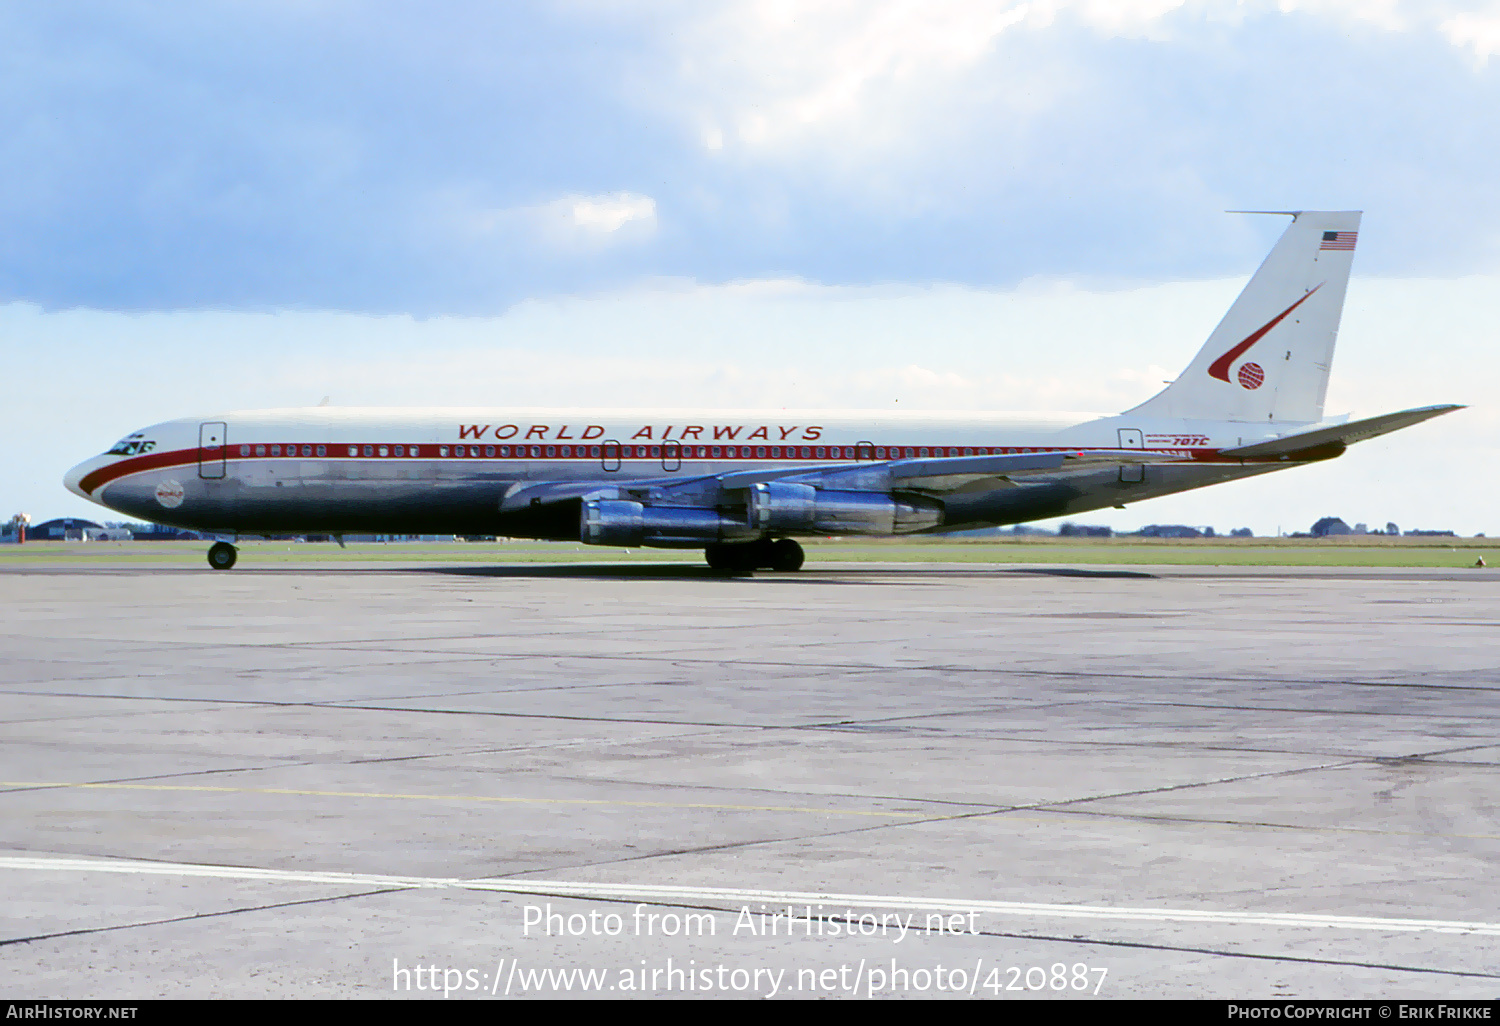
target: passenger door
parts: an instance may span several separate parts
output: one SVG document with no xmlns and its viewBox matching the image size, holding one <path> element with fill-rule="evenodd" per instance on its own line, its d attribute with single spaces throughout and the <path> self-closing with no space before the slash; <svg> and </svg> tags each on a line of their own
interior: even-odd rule
<svg viewBox="0 0 1500 1026">
<path fill-rule="evenodd" d="M 200 425 L 199 460 L 199 477 L 205 479 L 223 479 L 226 475 L 226 444 L 227 424 L 223 422 L 205 422 Z"/>
</svg>

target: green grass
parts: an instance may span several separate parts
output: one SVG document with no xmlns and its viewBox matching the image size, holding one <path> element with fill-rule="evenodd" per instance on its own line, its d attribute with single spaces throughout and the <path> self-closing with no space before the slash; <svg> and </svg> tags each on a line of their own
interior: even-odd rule
<svg viewBox="0 0 1500 1026">
<path fill-rule="evenodd" d="M 1469 567 L 1481 556 L 1492 566 L 1500 566 L 1500 539 L 1442 538 L 1388 538 L 1366 536 L 1331 539 L 1210 539 L 1062 538 L 835 540 L 805 540 L 808 562 L 931 562 L 936 563 L 1404 567 Z M 542 542 L 350 544 L 346 550 L 334 545 L 245 540 L 241 545 L 241 564 L 313 563 L 523 563 L 702 562 L 702 553 L 696 550 L 625 549 Z M 206 542 L 126 542 L 72 543 L 42 542 L 0 546 L 0 568 L 47 564 L 128 564 L 205 565 Z"/>
</svg>

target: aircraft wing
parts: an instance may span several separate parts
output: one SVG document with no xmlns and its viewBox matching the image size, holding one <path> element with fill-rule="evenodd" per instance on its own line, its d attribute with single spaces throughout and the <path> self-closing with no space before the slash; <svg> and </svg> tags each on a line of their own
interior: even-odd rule
<svg viewBox="0 0 1500 1026">
<path fill-rule="evenodd" d="M 1071 450 L 1020 454 L 903 459 L 813 466 L 767 467 L 708 475 L 659 477 L 611 482 L 592 480 L 517 482 L 501 500 L 500 510 L 506 512 L 568 500 L 631 498 L 644 501 L 692 505 L 714 505 L 724 493 L 748 489 L 755 485 L 775 481 L 837 490 L 884 492 L 899 489 L 938 495 L 995 488 L 1015 487 L 1031 479 L 1100 466 L 1170 462 L 1186 459 L 1139 450 Z"/>
<path fill-rule="evenodd" d="M 1244 459 L 1277 459 L 1282 460 L 1327 458 L 1341 454 L 1348 445 L 1391 432 L 1464 407 L 1460 405 L 1445 404 L 1402 411 L 1234 448 L 1221 450 L 1220 456 Z"/>
</svg>

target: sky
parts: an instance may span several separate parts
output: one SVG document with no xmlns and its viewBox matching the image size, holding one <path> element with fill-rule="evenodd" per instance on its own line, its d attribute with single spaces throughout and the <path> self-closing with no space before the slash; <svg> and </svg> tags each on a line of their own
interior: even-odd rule
<svg viewBox="0 0 1500 1026">
<path fill-rule="evenodd" d="M 1226 209 L 1365 210 L 1327 411 L 1365 415 L 1448 401 L 1470 409 L 1354 448 L 1337 461 L 1083 517 L 1122 529 L 1171 522 L 1304 531 L 1317 517 L 1500 534 L 1500 407 L 1494 325 L 1500 324 L 1500 132 L 1500 3 L 1308 2 L 773 0 L 596 0 L 418 5 L 337 0 L 197 3 L 0 4 L 0 426 L 26 442 L 0 463 L 0 514 L 108 516 L 60 487 L 65 468 L 145 423 L 235 409 L 309 405 L 656 405 L 1119 411 L 1150 396 L 1185 366 L 1281 230 L 1282 221 Z"/>
</svg>

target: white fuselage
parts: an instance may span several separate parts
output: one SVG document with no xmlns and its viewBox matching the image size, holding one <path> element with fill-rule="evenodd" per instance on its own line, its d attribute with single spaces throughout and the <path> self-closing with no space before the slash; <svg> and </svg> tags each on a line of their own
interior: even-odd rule
<svg viewBox="0 0 1500 1026">
<path fill-rule="evenodd" d="M 1071 414 L 994 414 L 961 412 L 509 409 L 356 409 L 318 408 L 234 413 L 164 422 L 133 433 L 104 455 L 85 461 L 66 475 L 69 490 L 129 516 L 207 531 L 258 533 L 346 532 L 496 534 L 529 537 L 577 537 L 576 511 L 502 508 L 508 494 L 545 482 L 654 483 L 661 485 L 736 471 L 830 468 L 896 459 L 1128 448 L 1189 461 L 1124 471 L 1074 471 L 1023 487 L 996 481 L 992 506 L 968 501 L 962 517 L 946 519 L 939 529 L 1017 522 L 1135 501 L 1275 468 L 1213 458 L 1218 450 L 1304 430 L 1308 425 L 1260 425 Z"/>
</svg>

